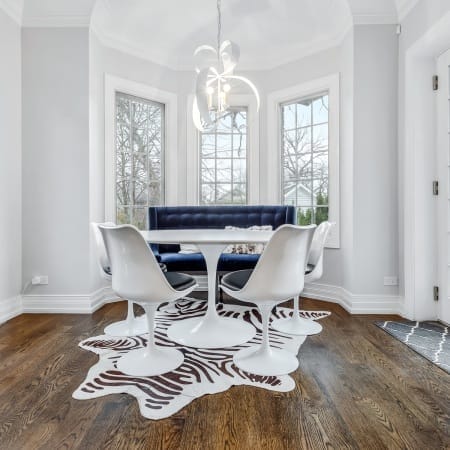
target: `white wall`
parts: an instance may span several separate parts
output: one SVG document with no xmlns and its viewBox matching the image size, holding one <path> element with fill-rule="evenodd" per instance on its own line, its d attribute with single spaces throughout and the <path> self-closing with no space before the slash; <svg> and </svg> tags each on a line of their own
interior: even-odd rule
<svg viewBox="0 0 450 450">
<path fill-rule="evenodd" d="M 33 275 L 49 275 L 49 286 L 34 286 L 28 294 L 43 296 L 42 300 L 51 295 L 65 296 L 90 293 L 89 252 L 89 110 L 88 105 L 89 83 L 89 37 L 87 28 L 24 28 L 22 37 L 23 71 L 23 283 L 29 281 Z"/>
<path fill-rule="evenodd" d="M 354 174 L 353 197 L 353 261 L 354 273 L 350 291 L 356 294 L 373 294 L 394 295 L 398 293 L 398 287 L 383 286 L 384 276 L 398 276 L 397 183 L 397 95 L 398 70 L 397 66 L 398 42 L 395 25 L 357 25 L 354 29 L 354 149 L 353 168 Z"/>
<path fill-rule="evenodd" d="M 0 9 L 0 59 L 2 68 L 0 72 L 0 200 L 2 210 L 0 226 L 0 322 L 7 319 L 16 313 L 20 308 L 22 246 L 21 231 L 22 224 L 21 209 L 21 193 L 22 187 L 21 164 L 21 27 Z"/>
</svg>

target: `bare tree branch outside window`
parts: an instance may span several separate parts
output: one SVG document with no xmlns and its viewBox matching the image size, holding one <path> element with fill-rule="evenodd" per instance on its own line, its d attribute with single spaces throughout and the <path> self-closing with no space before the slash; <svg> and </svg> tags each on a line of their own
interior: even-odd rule
<svg viewBox="0 0 450 450">
<path fill-rule="evenodd" d="M 282 134 L 282 175 L 283 197 L 284 204 L 297 206 L 297 219 L 299 224 L 304 225 L 314 223 L 318 224 L 328 219 L 328 188 L 329 184 L 328 143 L 329 116 L 328 99 L 328 93 L 310 98 L 283 104 L 281 108 Z"/>
<path fill-rule="evenodd" d="M 210 132 L 204 132 L 199 134 L 200 171 L 199 196 L 201 204 L 247 204 L 247 108 L 232 108 L 219 120 L 216 129 Z"/>
<path fill-rule="evenodd" d="M 164 137 L 164 105 L 118 92 L 116 98 L 116 220 L 118 224 L 132 224 L 141 229 L 145 229 L 147 224 L 147 210 L 150 205 L 158 205 L 163 203 L 163 175 Z"/>
</svg>

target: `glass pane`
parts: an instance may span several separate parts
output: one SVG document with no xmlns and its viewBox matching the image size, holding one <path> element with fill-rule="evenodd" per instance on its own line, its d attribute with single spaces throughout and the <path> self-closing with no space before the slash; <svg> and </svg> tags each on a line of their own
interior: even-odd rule
<svg viewBox="0 0 450 450">
<path fill-rule="evenodd" d="M 328 121 L 328 95 L 325 95 L 313 101 L 313 123 L 316 124 L 323 123 L 327 123 Z"/>
<path fill-rule="evenodd" d="M 245 204 L 247 200 L 246 189 L 246 185 L 242 183 L 238 184 L 234 184 L 233 187 L 233 203 L 236 204 Z"/>
<path fill-rule="evenodd" d="M 216 194 L 217 192 L 216 203 L 219 204 L 230 204 L 232 200 L 231 191 L 231 185 L 229 184 L 217 184 L 216 187 Z"/>
<path fill-rule="evenodd" d="M 313 127 L 313 151 L 317 152 L 318 151 L 324 151 L 328 150 L 328 124 L 323 124 L 325 125 L 318 125 Z"/>
<path fill-rule="evenodd" d="M 295 130 L 291 131 L 285 131 L 283 135 L 283 151 L 284 153 L 295 154 L 297 151 L 297 137 L 296 139 L 297 134 Z"/>
<path fill-rule="evenodd" d="M 157 206 L 161 205 L 161 185 L 162 184 L 153 182 L 154 183 L 149 183 L 148 188 L 148 205 L 151 206 Z"/>
<path fill-rule="evenodd" d="M 233 161 L 233 180 L 234 182 L 245 183 L 246 181 L 246 160 L 244 159 L 237 159 Z"/>
<path fill-rule="evenodd" d="M 228 158 L 232 156 L 232 136 L 230 135 L 217 135 L 217 158 Z"/>
<path fill-rule="evenodd" d="M 132 224 L 138 228 L 139 229 L 146 229 L 147 227 L 147 209 L 145 208 L 133 208 L 133 220 Z"/>
<path fill-rule="evenodd" d="M 117 208 L 116 217 L 116 223 L 119 224 L 130 224 L 131 222 L 131 217 L 130 208 L 128 207 L 119 207 Z"/>
<path fill-rule="evenodd" d="M 299 179 L 307 179 L 305 178 L 311 179 L 312 177 L 312 167 L 313 167 L 311 163 L 311 154 L 307 153 L 308 154 L 302 154 L 297 157 L 297 161 L 296 178 Z"/>
<path fill-rule="evenodd" d="M 201 186 L 201 203 L 204 204 L 214 204 L 215 202 L 215 185 L 205 184 Z"/>
<path fill-rule="evenodd" d="M 215 157 L 215 135 L 207 134 L 202 134 L 201 139 L 201 157 Z"/>
<path fill-rule="evenodd" d="M 233 137 L 233 158 L 245 158 L 246 156 L 246 135 L 244 134 L 234 134 Z"/>
<path fill-rule="evenodd" d="M 297 103 L 297 127 L 303 127 L 307 126 L 311 124 L 311 100 L 307 99 L 301 101 Z"/>
<path fill-rule="evenodd" d="M 230 182 L 231 182 L 232 168 L 231 164 L 231 159 L 218 159 L 217 162 L 217 173 L 216 171 L 217 182 L 221 183 Z"/>
<path fill-rule="evenodd" d="M 309 225 L 313 223 L 313 212 L 312 208 L 298 208 L 297 211 L 297 224 L 300 225 Z"/>
<path fill-rule="evenodd" d="M 297 131 L 296 137 L 297 143 L 297 151 L 298 153 L 302 153 L 311 152 L 311 129 L 312 128 L 309 127 L 305 128 L 299 128 Z"/>
<path fill-rule="evenodd" d="M 297 205 L 302 206 L 312 206 L 313 202 L 313 195 L 312 191 L 313 187 L 313 183 L 311 179 L 301 179 L 296 185 L 296 197 Z"/>
<path fill-rule="evenodd" d="M 315 210 L 315 219 L 314 223 L 318 225 L 323 222 L 328 220 L 328 207 L 316 207 Z"/>
<path fill-rule="evenodd" d="M 287 105 L 283 106 L 282 115 L 283 113 L 283 125 L 285 130 L 294 129 L 296 128 L 296 104 L 289 104 L 291 105 Z"/>
</svg>

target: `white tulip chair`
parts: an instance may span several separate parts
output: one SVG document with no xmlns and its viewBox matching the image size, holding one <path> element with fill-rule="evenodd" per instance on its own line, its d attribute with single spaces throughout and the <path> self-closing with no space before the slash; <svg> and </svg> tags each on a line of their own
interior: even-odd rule
<svg viewBox="0 0 450 450">
<path fill-rule="evenodd" d="M 309 283 L 317 280 L 321 278 L 323 274 L 323 256 L 325 244 L 330 231 L 334 224 L 329 222 L 322 222 L 315 230 L 308 257 L 305 275 L 305 283 Z M 322 326 L 314 320 L 300 317 L 300 300 L 298 295 L 294 299 L 294 305 L 293 314 L 290 318 L 274 320 L 271 326 L 277 330 L 288 334 L 305 336 L 317 334 L 322 331 Z"/>
<path fill-rule="evenodd" d="M 267 376 L 288 374 L 298 368 L 298 360 L 296 355 L 284 350 L 272 348 L 269 341 L 269 321 L 272 309 L 278 304 L 298 295 L 303 290 L 304 282 L 304 270 L 309 247 L 315 226 L 302 227 L 291 225 L 284 225 L 276 230 L 261 256 L 254 270 L 245 270 L 229 273 L 222 278 L 221 287 L 227 294 L 241 301 L 255 303 L 261 312 L 263 331 L 263 340 L 260 346 L 241 350 L 235 354 L 233 360 L 237 367 L 249 373 Z"/>
<path fill-rule="evenodd" d="M 135 317 L 132 301 L 127 301 L 127 315 L 126 319 L 109 325 L 104 329 L 104 334 L 112 336 L 134 336 L 146 333 L 148 332 L 145 314 L 139 317 Z M 97 223 L 92 222 L 91 227 L 93 233 L 96 246 L 97 258 L 100 270 L 101 276 L 109 281 L 112 281 L 112 274 L 109 260 L 102 235 L 99 229 L 99 225 L 111 227 L 115 226 L 113 222 Z"/>
<path fill-rule="evenodd" d="M 161 303 L 174 301 L 191 293 L 198 286 L 191 276 L 173 272 L 163 273 L 153 253 L 137 229 L 130 225 L 123 225 L 115 227 L 107 227 L 100 225 L 99 227 L 104 239 L 111 264 L 112 274 L 112 288 L 119 296 L 142 306 L 145 311 L 149 333 L 146 347 L 138 350 L 131 350 L 117 361 L 117 366 L 119 370 L 126 374 L 138 376 L 154 376 L 174 370 L 183 363 L 183 353 L 176 349 L 156 345 L 154 335 L 154 325 L 157 308 Z"/>
</svg>

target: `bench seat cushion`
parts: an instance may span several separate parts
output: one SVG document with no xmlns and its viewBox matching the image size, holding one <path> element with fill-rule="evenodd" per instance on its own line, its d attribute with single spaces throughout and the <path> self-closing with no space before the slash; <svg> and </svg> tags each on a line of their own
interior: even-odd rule
<svg viewBox="0 0 450 450">
<path fill-rule="evenodd" d="M 160 254 L 161 262 L 166 265 L 168 271 L 206 271 L 206 265 L 202 253 L 183 254 L 170 252 Z M 222 254 L 219 260 L 218 271 L 230 271 L 254 268 L 258 260 L 260 255 L 248 254 Z"/>
</svg>

